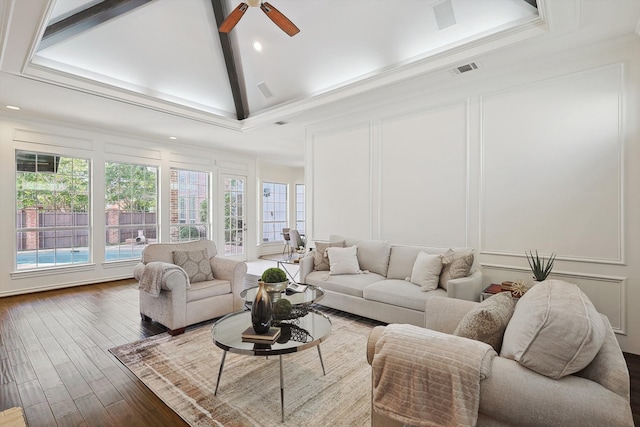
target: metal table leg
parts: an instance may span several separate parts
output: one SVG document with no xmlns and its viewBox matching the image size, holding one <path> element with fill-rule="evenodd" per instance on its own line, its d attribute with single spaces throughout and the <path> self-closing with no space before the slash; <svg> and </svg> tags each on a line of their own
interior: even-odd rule
<svg viewBox="0 0 640 427">
<path fill-rule="evenodd" d="M 226 349 L 223 353 L 222 359 L 219 370 L 218 376 L 214 393 L 214 396 L 217 395 L 217 392 L 219 385 L 223 369 L 225 360 L 227 353 Z"/>
<path fill-rule="evenodd" d="M 281 405 L 281 419 L 283 423 L 285 421 L 284 408 L 284 385 L 283 366 L 283 362 L 282 355 L 279 355 L 280 371 L 280 383 Z"/>
<path fill-rule="evenodd" d="M 317 347 L 317 349 L 319 357 L 323 372 L 323 375 L 327 376 L 326 375 L 325 369 L 322 357 L 320 346 L 320 344 L 318 344 Z"/>
</svg>

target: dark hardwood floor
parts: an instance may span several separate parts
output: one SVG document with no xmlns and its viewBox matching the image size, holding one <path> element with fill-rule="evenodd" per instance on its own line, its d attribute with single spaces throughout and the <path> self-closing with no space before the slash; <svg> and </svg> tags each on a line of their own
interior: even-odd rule
<svg viewBox="0 0 640 427">
<path fill-rule="evenodd" d="M 107 350 L 113 347 L 164 332 L 166 328 L 151 322 L 142 322 L 139 316 L 137 283 L 131 280 L 91 285 L 26 295 L 0 298 L 0 411 L 15 406 L 22 406 L 29 426 L 186 426 L 187 424 L 161 401 Z"/>
<path fill-rule="evenodd" d="M 164 332 L 166 328 L 154 323 L 141 321 L 138 310 L 137 282 L 130 280 L 120 281 L 10 297 L 0 298 L 0 411 L 16 406 L 22 406 L 29 426 L 184 426 L 188 425 L 152 393 L 114 357 L 108 352 L 109 348 Z M 640 355 L 625 354 L 631 377 L 631 402 L 636 425 L 640 426 Z"/>
</svg>

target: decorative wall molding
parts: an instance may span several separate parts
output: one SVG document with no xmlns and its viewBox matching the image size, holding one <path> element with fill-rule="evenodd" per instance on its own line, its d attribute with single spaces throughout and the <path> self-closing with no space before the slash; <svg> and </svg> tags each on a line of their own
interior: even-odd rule
<svg viewBox="0 0 640 427">
<path fill-rule="evenodd" d="M 104 143 L 104 153 L 111 154 L 126 155 L 129 157 L 133 157 L 146 159 L 150 159 L 158 161 L 162 160 L 162 154 L 161 150 L 156 149 L 140 148 L 133 147 L 129 145 L 125 145 L 109 142 Z"/>
<path fill-rule="evenodd" d="M 13 132 L 13 140 L 16 142 L 53 146 L 57 149 L 60 147 L 69 148 L 75 150 L 91 151 L 94 150 L 94 145 L 91 139 L 72 137 L 68 136 L 23 129 L 15 128 Z"/>
<path fill-rule="evenodd" d="M 532 248 L 547 253 L 555 252 L 559 259 L 617 265 L 625 265 L 624 246 L 624 131 L 623 126 L 624 68 L 622 63 L 615 63 L 488 93 L 480 97 L 480 136 L 481 164 L 479 253 L 523 257 L 520 251 Z M 525 248 L 516 247 L 516 242 L 529 242 Z M 536 125 L 535 120 L 544 120 L 545 128 Z M 542 201 L 532 206 L 531 199 Z M 504 121 L 505 114 L 510 120 Z"/>
</svg>

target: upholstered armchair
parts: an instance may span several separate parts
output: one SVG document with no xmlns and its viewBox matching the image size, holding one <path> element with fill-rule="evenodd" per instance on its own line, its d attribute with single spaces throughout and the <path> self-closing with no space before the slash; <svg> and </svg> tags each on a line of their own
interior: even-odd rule
<svg viewBox="0 0 640 427">
<path fill-rule="evenodd" d="M 367 358 L 372 367 L 372 426 L 435 425 L 460 425 L 460 415 L 471 410 L 470 425 L 487 426 L 634 426 L 630 404 L 630 382 L 626 363 L 608 319 L 597 312 L 584 293 L 574 284 L 551 280 L 534 286 L 516 304 L 508 293 L 492 297 L 481 303 L 441 297 L 429 298 L 426 303 L 426 328 L 409 325 L 378 326 L 371 331 L 367 347 Z M 459 390 L 455 384 L 448 388 L 440 383 L 443 377 L 454 384 L 470 372 L 475 381 Z M 458 399 L 457 413 L 448 413 L 441 403 L 448 399 L 446 391 L 453 391 L 451 401 Z M 458 370 L 457 364 L 469 355 L 477 359 L 477 369 L 471 363 Z M 436 424 L 421 424 L 424 419 L 437 419 Z M 480 398 L 476 403 L 471 397 L 475 394 Z M 505 304 L 501 309 L 498 300 Z"/>
<path fill-rule="evenodd" d="M 149 244 L 142 253 L 142 261 L 134 268 L 134 276 L 140 283 L 140 313 L 143 320 L 152 319 L 167 327 L 169 334 L 174 335 L 182 333 L 187 326 L 231 313 L 243 309 L 243 300 L 240 295 L 247 270 L 246 263 L 218 257 L 215 244 L 208 239 L 183 243 L 161 243 Z"/>
</svg>

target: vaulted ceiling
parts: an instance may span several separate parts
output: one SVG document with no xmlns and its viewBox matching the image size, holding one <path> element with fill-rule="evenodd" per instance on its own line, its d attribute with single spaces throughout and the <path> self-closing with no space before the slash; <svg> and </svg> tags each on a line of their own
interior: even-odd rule
<svg viewBox="0 0 640 427">
<path fill-rule="evenodd" d="M 319 119 L 308 114 L 352 97 L 430 73 L 443 73 L 453 77 L 457 68 L 473 61 L 482 69 L 482 54 L 547 33 L 551 2 L 527 0 L 275 0 L 269 1 L 302 30 L 292 38 L 276 26 L 258 7 L 250 7 L 233 30 L 226 35 L 216 29 L 240 0 L 0 0 L 3 51 L 0 57 L 0 102 L 19 104 L 28 114 L 130 132 L 153 138 L 179 137 L 181 141 L 250 153 L 268 160 L 284 159 L 286 163 L 302 165 L 303 124 Z"/>
</svg>

